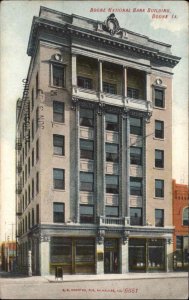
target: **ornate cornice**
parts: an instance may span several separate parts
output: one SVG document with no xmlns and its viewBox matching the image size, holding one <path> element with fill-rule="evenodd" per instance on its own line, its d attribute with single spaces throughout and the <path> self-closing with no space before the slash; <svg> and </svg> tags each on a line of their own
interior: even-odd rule
<svg viewBox="0 0 189 300">
<path fill-rule="evenodd" d="M 65 24 L 61 24 L 53 21 L 35 17 L 33 20 L 27 52 L 28 55 L 32 56 L 34 52 L 35 45 L 37 38 L 39 28 L 42 28 L 54 33 L 57 35 L 60 34 L 69 39 L 75 36 L 76 37 L 87 40 L 91 43 L 93 41 L 102 45 L 103 43 L 106 47 L 108 46 L 115 47 L 122 50 L 138 56 L 141 57 L 146 57 L 153 62 L 173 68 L 179 61 L 181 57 L 174 56 L 174 55 L 162 52 L 158 49 L 152 48 L 143 44 L 137 43 L 117 37 L 112 36 L 121 31 L 116 21 L 113 21 L 114 18 L 109 16 L 109 23 L 112 19 L 114 26 L 113 30 L 105 22 L 104 28 L 110 32 L 110 36 L 105 35 L 103 32 L 99 32 L 92 30 L 81 28 L 69 23 Z"/>
</svg>

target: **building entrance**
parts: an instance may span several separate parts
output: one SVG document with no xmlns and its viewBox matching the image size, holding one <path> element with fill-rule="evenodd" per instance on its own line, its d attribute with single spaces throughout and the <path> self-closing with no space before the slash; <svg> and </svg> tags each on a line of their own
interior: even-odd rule
<svg viewBox="0 0 189 300">
<path fill-rule="evenodd" d="M 116 239 L 105 239 L 104 246 L 104 272 L 105 274 L 110 273 L 118 273 L 118 261 L 119 257 L 118 240 Z"/>
</svg>

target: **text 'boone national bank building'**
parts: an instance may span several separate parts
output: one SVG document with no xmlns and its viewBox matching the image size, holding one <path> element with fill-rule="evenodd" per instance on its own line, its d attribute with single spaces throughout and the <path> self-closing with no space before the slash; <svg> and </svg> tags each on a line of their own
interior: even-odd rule
<svg viewBox="0 0 189 300">
<path fill-rule="evenodd" d="M 28 250 L 32 253 L 32 274 L 54 274 L 55 266 L 63 266 L 64 273 L 75 274 L 125 273 L 136 271 L 170 271 L 172 267 L 173 237 L 172 214 L 172 131 L 171 126 L 172 112 L 172 69 L 179 62 L 179 58 L 171 54 L 171 46 L 151 39 L 145 36 L 120 28 L 119 23 L 114 14 L 109 15 L 106 20 L 102 22 L 75 15 L 68 15 L 42 6 L 38 17 L 34 17 L 31 29 L 27 52 L 31 59 L 25 91 L 22 98 L 17 101 L 17 137 L 16 141 L 17 173 L 17 214 L 18 260 L 21 267 L 27 267 Z"/>
</svg>

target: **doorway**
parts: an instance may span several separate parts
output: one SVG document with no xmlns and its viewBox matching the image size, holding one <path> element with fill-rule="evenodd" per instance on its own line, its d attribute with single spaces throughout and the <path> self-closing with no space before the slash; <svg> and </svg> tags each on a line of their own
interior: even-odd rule
<svg viewBox="0 0 189 300">
<path fill-rule="evenodd" d="M 104 272 L 105 274 L 110 273 L 118 273 L 119 269 L 119 257 L 118 244 L 118 240 L 116 239 L 105 239 L 104 248 Z"/>
</svg>

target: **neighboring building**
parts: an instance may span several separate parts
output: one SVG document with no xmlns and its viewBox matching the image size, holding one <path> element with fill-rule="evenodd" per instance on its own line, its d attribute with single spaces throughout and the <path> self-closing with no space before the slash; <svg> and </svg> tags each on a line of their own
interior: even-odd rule
<svg viewBox="0 0 189 300">
<path fill-rule="evenodd" d="M 177 270 L 189 270 L 188 261 L 189 263 L 189 190 L 187 185 L 181 184 L 177 184 L 175 180 L 173 180 L 173 225 L 175 226 L 174 235 L 174 269 Z"/>
<path fill-rule="evenodd" d="M 135 271 L 172 271 L 173 233 L 172 210 L 172 69 L 181 59 L 171 54 L 171 46 L 119 27 L 119 22 L 112 13 L 104 23 L 75 15 L 68 15 L 42 6 L 38 17 L 34 17 L 31 30 L 27 52 L 31 59 L 23 98 L 17 101 L 17 138 L 16 142 L 17 170 L 17 216 L 18 238 L 18 261 L 21 267 L 27 266 L 28 249 L 32 251 L 32 274 L 54 274 L 55 266 L 63 266 L 65 273 L 97 273 L 123 273 Z"/>
<path fill-rule="evenodd" d="M 1 243 L 0 253 L 1 261 L 1 270 L 7 271 L 11 271 L 10 272 L 14 270 L 16 257 L 16 242 L 14 241 L 9 241 Z"/>
</svg>

